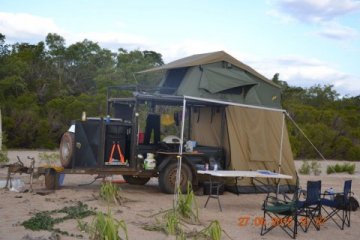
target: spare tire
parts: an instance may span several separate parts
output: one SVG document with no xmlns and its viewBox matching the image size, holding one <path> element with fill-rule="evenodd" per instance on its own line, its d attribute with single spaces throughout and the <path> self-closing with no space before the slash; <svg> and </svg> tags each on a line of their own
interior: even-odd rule
<svg viewBox="0 0 360 240">
<path fill-rule="evenodd" d="M 60 147 L 59 152 L 60 150 L 60 159 L 61 165 L 65 168 L 69 168 L 71 165 L 72 159 L 74 152 L 74 146 L 75 138 L 74 133 L 70 132 L 65 132 L 61 138 Z"/>
</svg>

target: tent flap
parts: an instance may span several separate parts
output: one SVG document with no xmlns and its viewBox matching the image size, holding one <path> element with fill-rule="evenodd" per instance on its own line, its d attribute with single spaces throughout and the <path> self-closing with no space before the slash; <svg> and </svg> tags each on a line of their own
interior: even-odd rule
<svg viewBox="0 0 360 240">
<path fill-rule="evenodd" d="M 269 111 L 258 109 L 252 109 L 233 106 L 226 107 L 226 115 L 229 138 L 231 153 L 231 169 L 242 170 L 260 170 L 265 169 L 278 172 L 279 164 L 280 149 L 282 149 L 282 153 L 281 173 L 288 175 L 295 176 L 296 172 L 290 144 L 287 132 L 284 132 L 283 141 L 283 147 L 280 148 L 281 143 L 282 125 L 282 112 Z M 247 178 L 240 182 L 243 185 L 252 185 L 251 181 Z M 291 180 L 281 180 L 289 185 L 295 185 L 295 178 Z"/>
<path fill-rule="evenodd" d="M 205 89 L 211 93 L 217 93 L 234 88 L 248 86 L 253 86 L 257 84 L 244 72 L 240 71 L 232 72 L 227 69 L 215 67 L 213 68 L 204 68 L 200 79 L 200 83 L 199 88 Z"/>
</svg>

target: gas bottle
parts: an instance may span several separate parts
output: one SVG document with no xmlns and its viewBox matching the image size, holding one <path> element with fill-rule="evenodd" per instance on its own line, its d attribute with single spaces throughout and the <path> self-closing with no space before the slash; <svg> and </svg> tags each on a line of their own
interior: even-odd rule
<svg viewBox="0 0 360 240">
<path fill-rule="evenodd" d="M 156 160 L 154 158 L 154 154 L 152 153 L 147 153 L 147 156 L 145 160 L 144 161 L 144 169 L 147 170 L 151 170 L 155 169 L 156 165 Z"/>
</svg>

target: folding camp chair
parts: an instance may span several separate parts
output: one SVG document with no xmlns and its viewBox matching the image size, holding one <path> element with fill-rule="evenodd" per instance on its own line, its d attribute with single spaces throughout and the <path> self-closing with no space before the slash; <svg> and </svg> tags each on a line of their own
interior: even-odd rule
<svg viewBox="0 0 360 240">
<path fill-rule="evenodd" d="M 350 227 L 350 217 L 351 209 L 350 202 L 351 190 L 352 180 L 347 180 L 346 182 L 345 180 L 343 192 L 338 194 L 332 199 L 327 198 L 329 194 L 324 193 L 323 197 L 324 196 L 321 200 L 321 202 L 322 208 L 327 215 L 323 218 L 323 222 L 330 220 L 328 219 L 332 219 L 337 226 L 342 230 L 343 230 L 345 225 L 349 227 Z M 342 214 L 338 213 L 342 210 Z M 338 222 L 340 219 L 340 223 Z"/>
<path fill-rule="evenodd" d="M 300 217 L 298 222 L 301 229 L 306 233 L 311 225 L 311 224 L 315 226 L 316 230 L 320 230 L 320 226 L 321 206 L 321 181 L 307 181 L 307 188 L 305 192 L 306 194 L 305 200 L 300 200 L 297 202 L 298 216 Z"/>
<path fill-rule="evenodd" d="M 286 233 L 291 237 L 295 239 L 297 234 L 298 221 L 297 214 L 298 216 L 298 211 L 297 207 L 298 203 L 299 181 L 297 176 L 296 183 L 296 188 L 293 196 L 291 200 L 286 200 L 286 197 L 282 200 L 278 198 L 278 195 L 275 197 L 268 194 L 263 204 L 262 210 L 264 211 L 263 224 L 262 223 L 261 234 L 262 236 L 274 229 L 274 228 L 279 227 Z"/>
</svg>

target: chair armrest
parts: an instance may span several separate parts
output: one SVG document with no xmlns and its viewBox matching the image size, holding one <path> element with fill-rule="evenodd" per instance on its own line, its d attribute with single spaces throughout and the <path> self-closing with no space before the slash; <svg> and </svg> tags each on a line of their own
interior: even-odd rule
<svg viewBox="0 0 360 240">
<path fill-rule="evenodd" d="M 323 192 L 325 193 L 321 193 L 321 196 L 324 197 L 332 195 L 335 195 L 335 193 Z"/>
<path fill-rule="evenodd" d="M 273 204 L 287 204 L 293 201 L 289 200 L 291 201 L 289 201 L 281 199 L 277 198 L 279 197 L 273 196 L 268 195 L 265 199 L 264 202 L 264 206 L 268 204 L 268 203 Z"/>
</svg>

